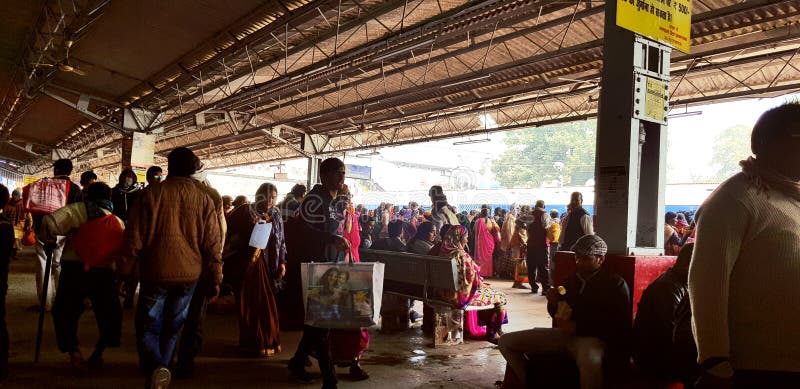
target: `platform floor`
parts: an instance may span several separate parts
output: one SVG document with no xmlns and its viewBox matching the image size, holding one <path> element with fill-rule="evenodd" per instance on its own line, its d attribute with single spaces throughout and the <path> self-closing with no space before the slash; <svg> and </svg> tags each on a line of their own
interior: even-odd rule
<svg viewBox="0 0 800 389">
<path fill-rule="evenodd" d="M 133 310 L 125 310 L 124 315 L 122 348 L 106 350 L 105 367 L 100 371 L 77 374 L 68 365 L 66 356 L 58 352 L 55 342 L 52 319 L 49 313 L 46 319 L 41 359 L 37 365 L 33 363 L 34 347 L 38 313 L 28 310 L 36 301 L 34 270 L 36 262 L 32 252 L 27 249 L 11 266 L 7 307 L 10 338 L 10 377 L 3 386 L 9 388 L 142 388 L 145 382 L 138 370 L 134 337 Z M 359 382 L 348 381 L 346 368 L 340 370 L 340 388 L 493 388 L 503 378 L 505 363 L 496 346 L 484 341 L 468 340 L 462 345 L 433 349 L 431 339 L 425 338 L 418 327 L 399 333 L 383 333 L 373 330 L 370 348 L 363 358 L 362 364 L 372 377 L 368 380 Z M 317 388 L 322 385 L 316 364 L 308 370 L 318 380 L 316 384 L 302 385 L 289 380 L 286 365 L 300 338 L 300 332 L 281 332 L 283 352 L 273 357 L 262 359 L 242 358 L 236 344 L 238 337 L 235 315 L 208 314 L 205 325 L 206 339 L 203 352 L 197 360 L 195 378 L 188 380 L 174 380 L 170 387 L 178 389 L 217 388 Z M 506 332 L 550 325 L 543 297 L 531 294 L 529 290 L 512 289 L 510 280 L 490 280 L 491 285 L 509 294 L 509 323 L 505 328 Z M 81 319 L 80 330 L 84 355 L 88 358 L 97 335 L 93 312 L 87 311 Z"/>
</svg>

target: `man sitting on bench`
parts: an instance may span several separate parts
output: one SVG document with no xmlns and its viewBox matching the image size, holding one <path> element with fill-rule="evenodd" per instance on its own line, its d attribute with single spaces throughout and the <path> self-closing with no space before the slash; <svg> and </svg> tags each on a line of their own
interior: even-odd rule
<svg viewBox="0 0 800 389">
<path fill-rule="evenodd" d="M 575 252 L 577 272 L 568 278 L 562 286 L 550 289 L 547 295 L 549 313 L 554 319 L 554 328 L 541 328 L 504 334 L 499 340 L 499 349 L 520 382 L 528 384 L 526 370 L 528 362 L 525 354 L 531 354 L 540 359 L 561 354 L 573 359 L 578 368 L 581 389 L 603 387 L 605 373 L 617 372 L 629 364 L 629 348 L 627 342 L 631 329 L 631 306 L 628 286 L 622 278 L 601 268 L 607 249 L 606 243 L 598 235 L 584 235 L 570 248 Z"/>
<path fill-rule="evenodd" d="M 388 230 L 389 237 L 379 239 L 372 244 L 371 249 L 376 250 L 406 252 L 406 246 L 400 237 L 403 231 L 404 221 L 396 220 L 389 223 Z"/>
</svg>

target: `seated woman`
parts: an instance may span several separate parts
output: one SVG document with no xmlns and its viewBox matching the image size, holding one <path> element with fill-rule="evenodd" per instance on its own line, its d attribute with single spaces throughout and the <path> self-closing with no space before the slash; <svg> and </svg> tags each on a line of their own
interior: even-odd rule
<svg viewBox="0 0 800 389">
<path fill-rule="evenodd" d="M 495 290 L 482 280 L 479 267 L 466 251 L 468 239 L 468 230 L 463 226 L 457 225 L 451 227 L 444 238 L 439 256 L 457 260 L 458 278 L 458 291 L 452 296 L 448 296 L 455 306 L 462 309 L 472 306 L 479 307 L 493 305 L 494 309 L 491 319 L 487 325 L 487 340 L 496 343 L 502 334 L 502 326 L 506 311 L 507 299 L 505 294 Z"/>
</svg>

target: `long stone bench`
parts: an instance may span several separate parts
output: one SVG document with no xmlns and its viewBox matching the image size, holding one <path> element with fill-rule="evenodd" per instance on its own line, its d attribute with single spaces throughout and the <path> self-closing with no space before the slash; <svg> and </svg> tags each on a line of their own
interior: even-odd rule
<svg viewBox="0 0 800 389">
<path fill-rule="evenodd" d="M 434 335 L 434 346 L 454 344 L 463 342 L 463 326 L 464 310 L 453 309 L 452 304 L 441 297 L 456 292 L 458 283 L 457 265 L 454 259 L 408 253 L 365 249 L 359 249 L 361 262 L 381 262 L 385 264 L 383 293 L 403 298 L 404 303 L 400 301 L 387 299 L 390 306 L 382 308 L 385 317 L 392 309 L 403 314 L 399 319 L 407 321 L 408 312 L 407 305 L 407 299 L 418 300 L 433 307 L 435 317 L 434 322 L 436 329 Z M 466 311 L 493 309 L 488 307 L 466 307 Z M 443 333 L 443 328 L 447 329 L 447 334 Z"/>
</svg>

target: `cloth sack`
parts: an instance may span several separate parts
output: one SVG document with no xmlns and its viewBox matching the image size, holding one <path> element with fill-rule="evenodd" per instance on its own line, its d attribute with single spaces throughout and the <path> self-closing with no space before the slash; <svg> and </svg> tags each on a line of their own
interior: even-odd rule
<svg viewBox="0 0 800 389">
<path fill-rule="evenodd" d="M 109 214 L 104 216 L 89 220 L 80 226 L 72 239 L 72 246 L 79 259 L 84 262 L 84 266 L 87 271 L 92 267 L 110 267 L 111 264 L 119 255 L 123 245 L 123 241 L 124 229 L 115 215 Z"/>
<path fill-rule="evenodd" d="M 68 196 L 70 187 L 70 182 L 64 179 L 50 178 L 43 178 L 28 185 L 23 188 L 23 204 L 26 211 L 34 214 L 47 215 L 67 205 Z"/>
</svg>

